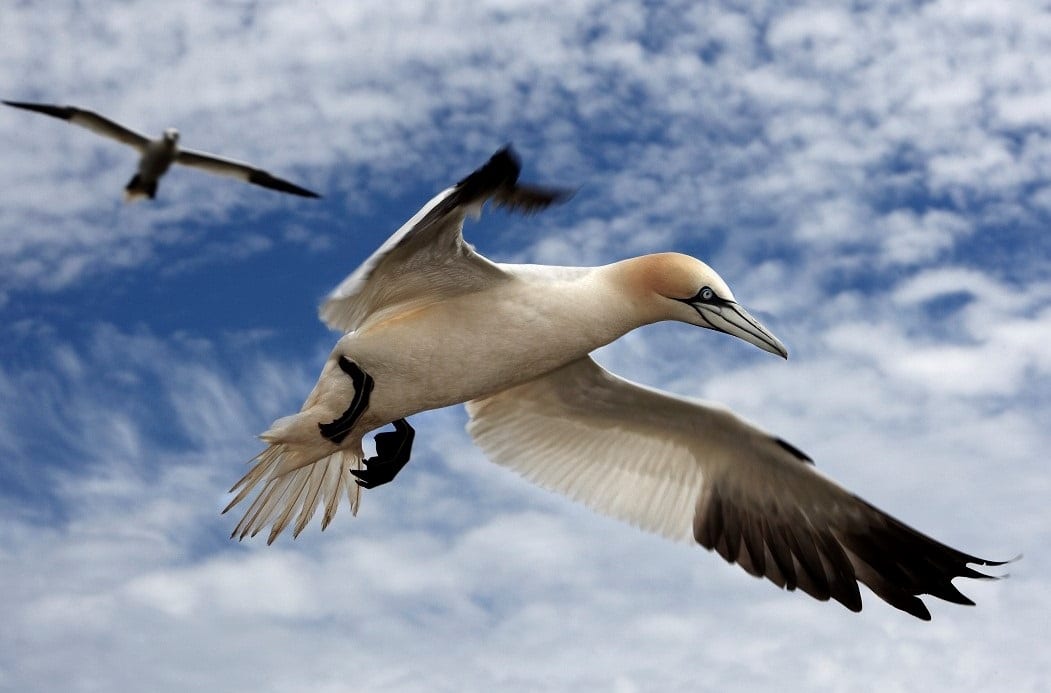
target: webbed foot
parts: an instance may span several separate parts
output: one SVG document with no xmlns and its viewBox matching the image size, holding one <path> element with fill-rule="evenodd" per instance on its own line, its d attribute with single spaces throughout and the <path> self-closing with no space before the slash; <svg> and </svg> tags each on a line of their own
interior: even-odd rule
<svg viewBox="0 0 1051 693">
<path fill-rule="evenodd" d="M 353 400 L 342 416 L 327 424 L 318 423 L 318 427 L 322 436 L 338 445 L 345 439 L 358 419 L 368 407 L 370 395 L 374 386 L 374 379 L 363 371 L 358 365 L 341 355 L 338 360 L 338 365 L 352 380 L 355 392 Z"/>
<path fill-rule="evenodd" d="M 358 486 L 369 489 L 388 483 L 393 480 L 410 459 L 415 432 L 404 418 L 392 422 L 396 430 L 379 433 L 375 437 L 377 455 L 362 461 L 369 468 L 362 470 L 349 470 L 357 479 Z"/>
</svg>

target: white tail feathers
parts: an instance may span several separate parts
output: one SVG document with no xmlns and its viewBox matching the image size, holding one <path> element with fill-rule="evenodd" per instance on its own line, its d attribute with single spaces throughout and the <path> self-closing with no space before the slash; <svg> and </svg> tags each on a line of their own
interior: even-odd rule
<svg viewBox="0 0 1051 693">
<path fill-rule="evenodd" d="M 362 468 L 361 456 L 340 450 L 311 464 L 299 465 L 295 463 L 294 449 L 281 443 L 271 445 L 253 459 L 254 465 L 229 491 L 238 493 L 223 511 L 225 513 L 246 498 L 261 482 L 265 483 L 230 536 L 240 539 L 257 534 L 268 525 L 273 525 L 267 541 L 270 545 L 287 526 L 298 509 L 292 536 L 297 536 L 311 520 L 320 504 L 324 504 L 322 531 L 329 525 L 337 510 L 345 488 L 352 514 L 356 515 L 360 499 L 360 488 L 350 470 Z M 280 473 L 280 469 L 294 469 L 286 473 Z"/>
<path fill-rule="evenodd" d="M 317 431 L 316 424 L 312 425 L 308 422 L 310 415 L 302 411 L 295 414 L 282 417 L 274 421 L 267 430 L 260 435 L 261 439 L 271 444 L 308 438 L 304 435 L 304 431 L 311 433 L 310 439 L 317 438 Z"/>
<path fill-rule="evenodd" d="M 267 455 L 277 456 L 276 463 L 269 470 L 271 477 L 278 477 L 286 475 L 319 461 L 328 456 L 333 447 L 332 443 L 319 435 L 317 424 L 318 415 L 310 409 L 293 415 L 283 417 L 273 422 L 270 428 L 259 437 L 271 447 L 258 456 L 260 460 Z M 277 451 L 270 453 L 272 449 Z"/>
</svg>

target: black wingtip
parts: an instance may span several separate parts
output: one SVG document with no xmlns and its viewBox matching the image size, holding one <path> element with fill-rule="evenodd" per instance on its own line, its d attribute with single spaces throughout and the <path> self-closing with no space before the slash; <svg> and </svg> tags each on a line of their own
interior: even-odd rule
<svg viewBox="0 0 1051 693">
<path fill-rule="evenodd" d="M 711 486 L 697 506 L 693 528 L 696 542 L 754 575 L 764 576 L 780 587 L 793 591 L 797 587 L 821 602 L 833 598 L 854 613 L 862 610 L 858 583 L 864 584 L 885 603 L 923 621 L 931 620 L 931 613 L 920 597 L 926 595 L 959 605 L 974 606 L 974 602 L 951 583 L 956 578 L 995 580 L 1005 576 L 985 574 L 969 566 L 1001 566 L 1020 559 L 1020 555 L 1006 561 L 994 561 L 963 553 L 920 533 L 855 496 L 854 519 L 842 525 L 816 525 L 800 511 L 792 510 L 758 514 L 725 498 L 717 487 Z M 771 439 L 803 463 L 804 456 L 783 440 Z"/>
<path fill-rule="evenodd" d="M 457 182 L 456 187 L 464 203 L 487 197 L 503 186 L 513 186 L 517 180 L 521 170 L 521 161 L 511 144 L 507 144 L 492 155 L 486 163 L 461 180 Z"/>
<path fill-rule="evenodd" d="M 973 569 L 968 565 L 976 565 L 990 567 L 997 567 L 1007 565 L 1021 559 L 1024 555 L 1020 553 L 1010 559 L 1002 561 L 997 561 L 975 557 L 964 554 L 963 559 L 965 563 L 960 572 L 959 576 L 972 579 L 985 580 L 998 580 L 1007 578 L 1010 574 L 996 575 L 992 575 Z"/>
<path fill-rule="evenodd" d="M 76 109 L 66 106 L 65 107 L 52 105 L 17 101 L 3 100 L 4 104 L 12 107 L 44 114 L 64 120 L 69 120 L 75 114 Z"/>
<path fill-rule="evenodd" d="M 775 437 L 774 440 L 779 446 L 794 457 L 805 464 L 814 465 L 814 462 L 812 458 L 801 450 L 780 437 Z"/>
<path fill-rule="evenodd" d="M 993 567 L 1007 565 L 1019 561 L 1024 557 L 1024 553 L 1020 553 L 1011 558 L 1003 561 L 994 561 L 986 559 L 978 559 L 972 562 L 981 565 Z"/>
<path fill-rule="evenodd" d="M 576 193 L 576 189 L 533 185 L 518 183 L 521 167 L 521 160 L 511 145 L 507 144 L 492 155 L 485 164 L 457 183 L 454 193 L 446 200 L 446 207 L 479 205 L 490 199 L 496 205 L 516 213 L 531 214 L 554 204 L 565 202 Z"/>
<path fill-rule="evenodd" d="M 860 613 L 863 608 L 863 604 L 861 600 L 860 593 L 858 593 L 857 600 L 844 600 L 837 598 L 836 601 L 838 602 L 850 611 L 854 613 Z"/>
<path fill-rule="evenodd" d="M 521 214 L 530 215 L 555 204 L 560 204 L 572 197 L 573 191 L 569 189 L 519 184 L 498 189 L 493 195 L 494 204 L 509 211 Z"/>
<path fill-rule="evenodd" d="M 278 178 L 267 172 L 259 169 L 252 171 L 249 175 L 248 181 L 253 184 L 273 190 L 307 198 L 318 199 L 322 196 L 310 190 L 303 188 L 283 179 Z"/>
</svg>

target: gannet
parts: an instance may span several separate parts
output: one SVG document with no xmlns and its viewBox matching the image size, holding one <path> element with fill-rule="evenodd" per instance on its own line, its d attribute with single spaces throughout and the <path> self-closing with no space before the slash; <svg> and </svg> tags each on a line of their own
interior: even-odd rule
<svg viewBox="0 0 1051 693">
<path fill-rule="evenodd" d="M 1001 565 L 960 552 L 914 530 L 819 474 L 808 456 L 783 439 L 763 431 L 722 408 L 637 385 L 605 371 L 588 354 L 639 326 L 670 319 L 729 334 L 786 359 L 786 347 L 738 303 L 724 280 L 704 262 L 675 252 L 646 255 L 599 267 L 563 267 L 493 263 L 478 253 L 461 237 L 465 216 L 478 214 L 486 201 L 530 212 L 566 198 L 565 191 L 518 185 L 519 162 L 506 147 L 475 172 L 433 198 L 327 297 L 319 312 L 327 325 L 346 332 L 333 349 L 300 413 L 277 420 L 261 437 L 269 445 L 230 492 L 236 494 L 224 513 L 260 488 L 232 536 L 255 535 L 269 525 L 271 543 L 295 517 L 294 536 L 300 533 L 323 502 L 322 530 L 330 523 L 345 489 L 355 513 L 361 490 L 390 482 L 409 459 L 414 433 L 405 417 L 426 410 L 466 402 L 469 433 L 491 460 L 546 488 L 560 492 L 599 511 L 670 538 L 693 541 L 790 591 L 797 587 L 820 600 L 835 599 L 854 612 L 862 609 L 859 581 L 890 604 L 924 620 L 931 615 L 918 595 L 927 594 L 960 604 L 973 604 L 950 583 L 954 577 L 989 578 L 967 564 Z M 375 435 L 376 456 L 363 461 L 362 437 L 392 422 L 395 428 Z"/>
<path fill-rule="evenodd" d="M 140 155 L 137 171 L 125 187 L 125 199 L 130 202 L 140 197 L 154 198 L 159 180 L 173 163 L 194 167 L 211 173 L 235 178 L 250 183 L 282 192 L 305 197 L 320 198 L 318 194 L 272 175 L 266 171 L 238 161 L 218 157 L 207 153 L 178 148 L 179 132 L 173 128 L 167 128 L 159 139 L 152 140 L 94 112 L 70 106 L 60 106 L 3 100 L 6 105 L 44 114 L 67 121 L 134 148 Z"/>
</svg>

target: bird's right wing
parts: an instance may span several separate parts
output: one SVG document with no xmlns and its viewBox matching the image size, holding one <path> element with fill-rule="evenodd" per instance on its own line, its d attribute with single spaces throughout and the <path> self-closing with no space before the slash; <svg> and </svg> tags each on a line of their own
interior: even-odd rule
<svg viewBox="0 0 1051 693">
<path fill-rule="evenodd" d="M 215 174 L 234 178 L 263 187 L 282 192 L 303 197 L 319 199 L 320 195 L 284 179 L 279 178 L 264 170 L 236 160 L 219 157 L 208 153 L 190 150 L 180 150 L 176 158 L 176 163 L 200 169 Z"/>
<path fill-rule="evenodd" d="M 816 471 L 808 457 L 789 444 L 754 427 L 725 410 L 663 393 L 617 378 L 586 357 L 549 374 L 468 405 L 470 435 L 490 458 L 542 486 L 579 500 L 595 510 L 676 539 L 692 539 L 748 571 L 789 589 L 799 588 L 820 600 L 835 599 L 856 612 L 862 607 L 857 582 L 863 582 L 885 601 L 922 619 L 931 618 L 919 595 L 928 594 L 957 603 L 972 603 L 950 583 L 954 577 L 986 577 L 966 564 L 999 565 L 958 551 L 921 534 L 840 487 Z"/>
<path fill-rule="evenodd" d="M 144 151 L 149 141 L 146 137 L 98 114 L 94 112 L 70 106 L 60 106 L 3 100 L 3 103 L 13 107 L 40 113 L 61 119 L 132 147 L 140 152 Z"/>
<path fill-rule="evenodd" d="M 567 199 L 571 193 L 563 189 L 517 184 L 521 164 L 508 146 L 494 154 L 487 163 L 453 186 L 436 195 L 361 265 L 335 288 L 320 306 L 320 318 L 331 328 L 347 332 L 358 328 L 366 318 L 386 308 L 412 301 L 437 301 L 485 288 L 508 277 L 503 270 L 479 254 L 462 238 L 462 227 L 467 214 L 477 214 L 487 199 L 515 211 L 530 213 Z"/>
</svg>

